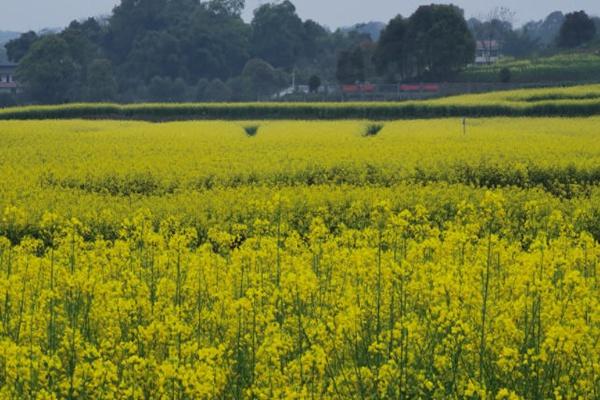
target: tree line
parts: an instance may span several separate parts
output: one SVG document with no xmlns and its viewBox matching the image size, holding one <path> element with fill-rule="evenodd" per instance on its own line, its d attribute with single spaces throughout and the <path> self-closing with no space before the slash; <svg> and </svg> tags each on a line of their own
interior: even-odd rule
<svg viewBox="0 0 600 400">
<path fill-rule="evenodd" d="M 369 81 L 392 82 L 411 80 L 449 80 L 474 60 L 476 41 L 490 37 L 490 31 L 506 42 L 510 35 L 519 35 L 505 18 L 492 18 L 488 21 L 465 20 L 464 11 L 453 5 L 422 5 L 410 17 L 396 16 L 385 27 L 378 38 L 360 28 L 331 30 L 312 20 L 301 20 L 291 0 L 264 4 L 257 8 L 248 24 L 240 17 L 245 5 L 243 0 L 122 0 L 108 17 L 74 21 L 62 31 L 50 34 L 25 33 L 6 44 L 8 59 L 18 63 L 17 76 L 24 89 L 23 101 L 33 103 L 59 103 L 79 101 L 247 101 L 267 98 L 296 82 L 306 84 L 316 91 L 323 82 L 352 83 Z M 527 52 L 538 43 L 531 38 L 531 43 L 519 44 Z M 570 44 L 580 41 L 580 35 L 571 35 Z M 578 29 L 583 25 L 578 19 L 573 25 Z"/>
<path fill-rule="evenodd" d="M 41 103 L 56 103 L 72 101 L 161 101 L 204 100 L 219 101 L 253 100 L 270 95 L 290 85 L 293 77 L 300 83 L 310 83 L 313 88 L 323 82 L 354 83 L 376 75 L 381 71 L 380 64 L 390 65 L 394 60 L 382 60 L 378 45 L 369 34 L 355 30 L 330 30 L 312 20 L 301 20 L 292 2 L 267 3 L 257 8 L 249 24 L 240 17 L 244 7 L 244 0 L 122 0 L 109 17 L 74 21 L 60 33 L 43 35 L 29 32 L 6 44 L 8 58 L 18 63 L 17 77 L 24 86 L 29 101 Z M 416 46 L 403 52 L 406 56 L 402 66 L 416 74 L 425 72 L 443 75 L 471 61 L 475 45 L 460 8 L 449 6 L 422 6 L 407 22 L 408 34 L 421 38 Z M 457 45 L 458 52 L 452 50 L 448 44 Z M 441 59 L 450 55 L 449 64 Z M 433 54 L 443 49 L 441 57 Z M 373 61 L 377 52 L 378 61 L 376 66 Z"/>
</svg>

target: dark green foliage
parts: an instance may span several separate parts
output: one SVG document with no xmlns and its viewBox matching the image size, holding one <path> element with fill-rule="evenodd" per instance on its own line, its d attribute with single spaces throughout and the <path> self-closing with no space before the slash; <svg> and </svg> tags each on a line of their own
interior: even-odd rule
<svg viewBox="0 0 600 400">
<path fill-rule="evenodd" d="M 244 126 L 244 131 L 246 132 L 247 136 L 252 137 L 256 136 L 257 132 L 258 132 L 259 126 L 257 125 L 247 125 L 249 126 Z"/>
<path fill-rule="evenodd" d="M 206 87 L 204 91 L 204 100 L 208 101 L 217 102 L 225 102 L 230 100 L 232 94 L 231 89 L 220 80 L 216 79 L 209 83 Z"/>
<path fill-rule="evenodd" d="M 298 58 L 302 57 L 304 50 L 303 36 L 304 36 L 304 27 L 302 21 L 298 16 L 294 5 L 290 1 L 286 0 L 278 4 L 272 3 L 268 3 L 261 6 L 255 11 L 252 23 L 252 51 L 254 55 L 265 60 L 274 66 L 286 68 L 292 67 Z"/>
<path fill-rule="evenodd" d="M 195 91 L 199 80 L 213 82 L 217 80 L 229 86 L 229 96 L 215 96 L 220 100 L 254 100 L 271 96 L 290 83 L 289 75 L 293 66 L 300 79 L 306 79 L 317 70 L 330 80 L 334 79 L 337 50 L 357 43 L 362 38 L 352 32 L 334 34 L 312 20 L 302 21 L 298 16 L 292 3 L 287 1 L 259 6 L 250 25 L 241 18 L 244 0 L 121 0 L 109 18 L 102 21 L 91 18 L 82 22 L 74 21 L 58 35 L 67 45 L 68 57 L 77 69 L 68 92 L 58 93 L 51 99 L 25 88 L 32 101 L 44 103 L 67 101 L 84 101 L 99 98 L 112 98 L 124 102 L 153 100 L 162 96 L 150 96 L 156 84 L 151 81 L 156 77 L 182 81 Z M 98 66 L 92 68 L 91 64 L 98 59 L 109 60 L 111 67 L 102 71 L 111 88 L 117 87 L 117 96 L 111 96 L 90 94 L 94 89 L 86 74 L 94 69 L 98 72 Z M 18 61 L 28 52 L 31 45 L 41 39 L 31 31 L 9 44 L 10 55 Z M 256 74 L 243 74 L 245 66 L 258 56 L 270 66 Z M 214 99 L 216 91 L 205 95 L 206 83 L 191 98 L 201 100 Z M 288 69 L 285 73 L 280 68 Z"/>
<path fill-rule="evenodd" d="M 369 124 L 370 125 L 367 125 L 364 134 L 363 132 L 363 136 L 367 137 L 371 137 L 375 136 L 383 129 L 384 125 L 382 124 Z"/>
<path fill-rule="evenodd" d="M 0 93 L 0 108 L 11 107 L 16 106 L 17 104 L 16 100 L 14 95 L 4 93 Z"/>
<path fill-rule="evenodd" d="M 509 83 L 511 80 L 512 74 L 510 69 L 505 67 L 506 68 L 502 68 L 499 73 L 499 81 L 502 83 Z"/>
<path fill-rule="evenodd" d="M 475 40 L 469 30 L 462 11 L 458 7 L 451 5 L 432 5 L 422 6 L 409 18 L 406 36 L 407 50 L 412 60 L 412 66 L 418 76 L 425 74 L 438 79 L 445 79 L 475 60 Z"/>
<path fill-rule="evenodd" d="M 350 84 L 364 82 L 366 76 L 364 55 L 361 47 L 357 46 L 354 49 L 340 52 L 338 59 L 336 76 L 339 83 L 346 84 Z"/>
<path fill-rule="evenodd" d="M 560 30 L 557 40 L 557 44 L 562 47 L 571 48 L 579 46 L 593 39 L 596 34 L 596 28 L 595 24 L 584 11 L 580 11 L 572 13 L 566 15 L 565 20 Z"/>
<path fill-rule="evenodd" d="M 389 80 L 396 80 L 396 74 L 401 79 L 415 76 L 431 79 L 447 79 L 473 61 L 475 54 L 475 41 L 460 9 L 452 5 L 435 5 L 420 6 L 408 20 L 399 15 L 391 20 L 382 32 L 373 58 L 379 73 L 387 76 Z"/>
<path fill-rule="evenodd" d="M 194 99 L 197 101 L 203 101 L 204 99 L 204 93 L 210 82 L 207 79 L 203 78 L 197 82 L 195 89 L 196 93 Z"/>
<path fill-rule="evenodd" d="M 134 76 L 143 82 L 148 82 L 156 76 L 162 76 L 172 78 L 180 77 L 184 71 L 180 70 L 183 64 L 178 49 L 178 41 L 175 37 L 168 33 L 163 31 L 148 31 L 136 40 L 123 67 L 129 76 Z"/>
<path fill-rule="evenodd" d="M 251 59 L 245 66 L 242 72 L 242 78 L 247 79 L 248 87 L 245 89 L 259 97 L 266 96 L 275 92 L 288 84 L 285 74 L 281 71 L 275 69 L 268 63 L 260 59 Z"/>
<path fill-rule="evenodd" d="M 493 11 L 491 17 L 485 21 L 480 21 L 476 19 L 470 19 L 468 23 L 471 31 L 476 40 L 496 40 L 505 42 L 507 38 L 513 31 L 512 24 L 504 19 L 505 14 L 509 10 L 502 8 L 500 8 Z"/>
<path fill-rule="evenodd" d="M 33 31 L 29 31 L 29 32 L 22 34 L 19 38 L 11 40 L 5 46 L 7 52 L 7 56 L 10 61 L 15 62 L 19 62 L 27 53 L 33 44 L 38 38 L 37 34 Z"/>
<path fill-rule="evenodd" d="M 118 86 L 113 74 L 112 63 L 107 59 L 96 59 L 90 63 L 87 73 L 87 90 L 86 99 L 90 101 L 112 101 L 116 98 L 118 91 Z"/>
<path fill-rule="evenodd" d="M 530 33 L 524 29 L 519 31 L 510 31 L 505 37 L 503 41 L 502 52 L 504 56 L 509 56 L 517 58 L 524 58 L 534 54 L 542 47 L 539 39 L 532 37 Z"/>
<path fill-rule="evenodd" d="M 57 103 L 67 101 L 115 100 L 120 102 L 169 100 L 185 98 L 207 101 L 245 101 L 270 98 L 289 85 L 292 71 L 301 82 L 307 82 L 311 76 L 318 75 L 322 82 L 338 81 L 345 83 L 375 81 L 378 77 L 372 60 L 377 61 L 380 72 L 385 69 L 386 79 L 390 70 L 402 77 L 425 73 L 440 77 L 460 67 L 456 60 L 469 51 L 461 30 L 465 20 L 457 8 L 442 6 L 423 6 L 411 20 L 419 20 L 418 15 L 423 14 L 436 23 L 431 26 L 414 22 L 412 31 L 400 17 L 397 24 L 389 25 L 377 55 L 371 34 L 362 32 L 360 24 L 352 29 L 332 32 L 312 20 L 302 21 L 291 1 L 264 4 L 256 9 L 251 25 L 241 19 L 244 0 L 121 0 L 109 18 L 102 20 L 91 18 L 82 22 L 74 21 L 57 36 L 65 42 L 67 51 L 63 55 L 72 70 L 68 84 L 55 85 L 52 95 L 36 89 L 30 76 L 23 87 L 30 100 L 36 103 Z M 31 32 L 8 44 L 10 58 L 20 60 L 40 38 Z M 406 62 L 409 53 L 404 51 L 410 32 L 429 48 L 427 54 L 439 54 L 438 58 L 416 54 Z M 187 86 L 185 96 L 181 97 L 168 90 L 163 94 L 156 90 L 161 87 L 173 87 L 168 83 L 182 82 Z M 258 57 L 265 63 L 257 63 Z"/>
<path fill-rule="evenodd" d="M 35 42 L 29 51 L 19 64 L 17 71 L 17 78 L 26 88 L 33 99 L 47 103 L 54 103 L 72 100 L 73 92 L 77 87 L 80 81 L 81 68 L 71 56 L 69 46 L 65 40 L 55 35 L 49 35 Z"/>
<path fill-rule="evenodd" d="M 374 57 L 375 64 L 379 72 L 383 74 L 387 72 L 399 73 L 401 77 L 405 77 L 407 59 L 406 48 L 407 50 L 406 35 L 408 21 L 404 19 L 400 14 L 390 21 L 382 32 L 378 42 Z"/>
<path fill-rule="evenodd" d="M 309 79 L 308 84 L 310 93 L 317 93 L 318 91 L 321 86 L 321 80 L 319 76 L 317 75 L 312 75 Z"/>
<path fill-rule="evenodd" d="M 571 98 L 560 95 L 553 101 L 541 101 L 537 99 L 529 100 L 525 98 L 521 104 L 515 106 L 510 103 L 455 105 L 431 102 L 409 102 L 393 104 L 369 103 L 343 103 L 325 106 L 319 103 L 297 103 L 292 105 L 284 103 L 246 103 L 224 104 L 197 103 L 179 104 L 137 104 L 129 105 L 107 104 L 81 104 L 41 107 L 8 108 L 0 111 L 0 120 L 19 119 L 40 119 L 99 118 L 134 119 L 155 121 L 200 119 L 250 120 L 289 119 L 324 120 L 347 119 L 381 120 L 460 117 L 490 117 L 499 116 L 522 117 L 545 117 L 549 116 L 578 117 L 600 115 L 600 101 L 573 102 Z M 203 95 L 212 101 L 224 102 L 229 100 L 231 93 L 227 85 L 220 81 L 216 80 L 209 83 Z"/>
<path fill-rule="evenodd" d="M 154 77 L 150 82 L 148 89 L 148 96 L 151 100 L 161 102 L 181 102 L 186 101 L 186 89 L 187 87 L 184 81 L 180 78 L 173 79 L 166 77 Z"/>
</svg>

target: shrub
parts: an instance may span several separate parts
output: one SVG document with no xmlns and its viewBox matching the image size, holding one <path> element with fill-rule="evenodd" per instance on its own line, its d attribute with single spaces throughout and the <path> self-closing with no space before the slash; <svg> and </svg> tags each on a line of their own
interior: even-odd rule
<svg viewBox="0 0 600 400">
<path fill-rule="evenodd" d="M 321 85 L 321 80 L 319 76 L 315 75 L 314 75 L 309 78 L 309 79 L 308 83 L 309 89 L 311 93 L 317 93 Z"/>
<path fill-rule="evenodd" d="M 247 135 L 247 136 L 252 137 L 256 136 L 257 132 L 258 132 L 259 126 L 257 125 L 248 125 L 250 126 L 245 126 L 244 129 Z"/>
<path fill-rule="evenodd" d="M 505 67 L 506 68 L 502 68 L 499 73 L 499 78 L 500 82 L 504 83 L 508 83 L 511 81 L 512 75 L 511 71 L 509 68 Z"/>
<path fill-rule="evenodd" d="M 363 136 L 368 137 L 376 136 L 383 128 L 385 126 L 382 124 L 369 124 L 367 126 Z"/>
</svg>

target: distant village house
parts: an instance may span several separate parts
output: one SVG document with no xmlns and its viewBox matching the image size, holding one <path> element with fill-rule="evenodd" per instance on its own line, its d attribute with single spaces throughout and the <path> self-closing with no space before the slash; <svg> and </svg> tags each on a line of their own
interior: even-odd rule
<svg viewBox="0 0 600 400">
<path fill-rule="evenodd" d="M 0 94 L 17 94 L 18 86 L 15 77 L 16 65 L 10 65 L 0 65 Z"/>
<path fill-rule="evenodd" d="M 475 63 L 479 65 L 486 64 L 493 64 L 497 62 L 501 57 L 501 42 L 494 40 L 479 40 L 476 44 L 476 54 Z"/>
</svg>

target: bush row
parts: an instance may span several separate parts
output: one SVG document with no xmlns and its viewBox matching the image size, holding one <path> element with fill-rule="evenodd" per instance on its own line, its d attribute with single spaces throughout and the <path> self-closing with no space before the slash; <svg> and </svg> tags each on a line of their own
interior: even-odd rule
<svg viewBox="0 0 600 400">
<path fill-rule="evenodd" d="M 241 173 L 228 176 L 201 175 L 186 181 L 180 181 L 175 179 L 165 180 L 149 172 L 123 175 L 110 174 L 93 177 L 58 177 L 51 173 L 42 174 L 39 179 L 39 185 L 43 187 L 80 190 L 84 192 L 121 196 L 139 195 L 144 196 L 161 196 L 189 190 L 211 190 L 215 188 L 235 188 L 245 186 L 265 186 L 269 187 L 331 185 L 371 186 L 390 187 L 403 183 L 426 184 L 444 182 L 452 184 L 462 184 L 482 188 L 516 187 L 525 189 L 532 188 L 540 188 L 553 195 L 563 198 L 569 198 L 586 193 L 589 189 L 600 185 L 600 167 L 580 168 L 574 165 L 547 167 L 531 164 L 515 167 L 505 164 L 488 164 L 483 162 L 478 164 L 458 163 L 437 168 L 416 167 L 412 172 L 402 173 L 395 169 L 387 169 L 372 164 L 349 166 L 313 167 L 292 172 L 277 172 L 269 174 Z"/>
<path fill-rule="evenodd" d="M 121 105 L 113 104 L 82 104 L 51 106 L 34 106 L 19 108 L 8 108 L 0 111 L 0 120 L 59 119 L 83 118 L 88 119 L 127 119 L 157 121 L 171 120 L 210 119 L 240 120 L 259 119 L 306 119 L 311 120 L 326 119 L 367 119 L 378 120 L 455 117 L 493 117 L 498 116 L 521 117 L 549 117 L 553 116 L 580 117 L 600 115 L 600 100 L 583 103 L 568 101 L 559 101 L 548 103 L 516 105 L 504 104 L 484 104 L 454 105 L 430 103 L 416 103 L 412 102 L 391 104 L 374 103 L 370 104 L 358 103 L 325 104 L 313 103 L 251 103 L 229 104 L 225 103 L 213 104 L 178 104 L 174 105 L 160 104 Z"/>
</svg>

